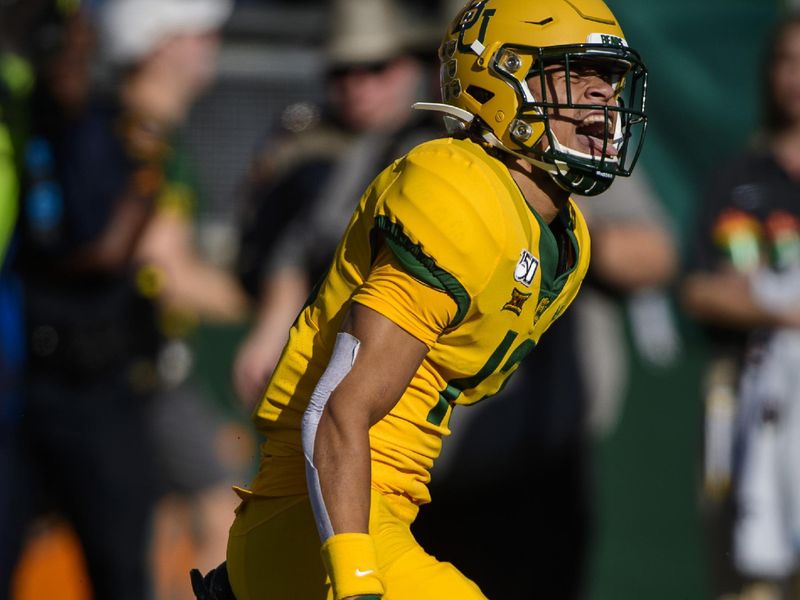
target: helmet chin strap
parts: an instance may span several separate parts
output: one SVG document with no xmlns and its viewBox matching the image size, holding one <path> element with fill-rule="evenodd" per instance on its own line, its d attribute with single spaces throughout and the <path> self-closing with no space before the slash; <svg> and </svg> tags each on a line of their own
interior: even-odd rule
<svg viewBox="0 0 800 600">
<path fill-rule="evenodd" d="M 558 186 L 569 192 L 587 196 L 597 195 L 607 190 L 613 181 L 614 176 L 596 172 L 593 178 L 590 173 L 574 169 L 563 161 L 556 160 L 551 164 L 511 149 L 505 145 L 490 131 L 483 131 L 482 136 L 483 140 L 489 145 L 521 159 L 548 173 Z M 465 132 L 474 120 L 474 115 L 468 111 L 448 104 L 440 103 L 417 102 L 413 105 L 414 109 L 440 112 L 444 114 L 444 119 L 449 133 Z M 556 139 L 556 143 L 563 151 L 581 154 L 564 147 Z"/>
<path fill-rule="evenodd" d="M 591 173 L 584 173 L 576 169 L 570 169 L 569 171 L 551 176 L 558 185 L 569 192 L 585 196 L 593 196 L 601 194 L 609 188 L 614 179 L 614 175 L 607 175 L 596 171 L 593 177 Z"/>
<path fill-rule="evenodd" d="M 609 174 L 606 180 L 605 174 L 596 172 L 594 177 L 590 173 L 571 168 L 566 162 L 556 160 L 551 164 L 513 150 L 504 145 L 492 132 L 485 132 L 482 137 L 488 144 L 523 160 L 548 173 L 555 183 L 567 192 L 587 196 L 597 195 L 607 190 L 615 178 Z"/>
<path fill-rule="evenodd" d="M 586 196 L 592 196 L 597 195 L 607 190 L 614 180 L 614 176 L 597 170 L 593 171 L 570 167 L 566 162 L 555 160 L 557 169 L 556 173 L 550 172 L 551 176 L 558 185 L 570 192 Z M 590 155 L 576 151 L 561 144 L 553 132 L 552 136 L 554 145 L 557 151 L 581 158 L 593 159 Z"/>
</svg>

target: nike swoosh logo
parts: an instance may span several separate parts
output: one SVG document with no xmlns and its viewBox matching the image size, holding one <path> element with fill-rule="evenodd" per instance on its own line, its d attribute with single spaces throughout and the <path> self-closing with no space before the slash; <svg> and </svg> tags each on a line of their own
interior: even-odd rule
<svg viewBox="0 0 800 600">
<path fill-rule="evenodd" d="M 374 570 L 365 570 L 363 571 L 359 569 L 355 569 L 355 575 L 358 577 L 363 577 L 371 574 L 374 573 Z"/>
</svg>

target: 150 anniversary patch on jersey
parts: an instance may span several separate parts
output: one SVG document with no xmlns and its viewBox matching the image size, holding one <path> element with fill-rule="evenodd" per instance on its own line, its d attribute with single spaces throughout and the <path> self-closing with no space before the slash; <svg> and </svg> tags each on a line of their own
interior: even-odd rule
<svg viewBox="0 0 800 600">
<path fill-rule="evenodd" d="M 528 287 L 530 287 L 539 265 L 539 260 L 535 257 L 527 250 L 522 250 L 520 258 L 515 269 L 514 278 L 517 281 Z"/>
</svg>

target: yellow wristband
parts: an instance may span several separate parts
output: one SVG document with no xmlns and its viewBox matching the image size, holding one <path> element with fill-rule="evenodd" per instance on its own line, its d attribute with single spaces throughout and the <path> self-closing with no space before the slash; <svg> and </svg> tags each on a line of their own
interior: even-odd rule
<svg viewBox="0 0 800 600">
<path fill-rule="evenodd" d="M 373 540 L 368 534 L 360 533 L 345 533 L 332 536 L 322 545 L 321 553 L 324 564 L 332 583 L 335 600 L 339 600 L 350 596 L 367 595 L 374 595 L 381 596 L 384 592 L 384 586 L 378 570 L 376 554 Z"/>
</svg>

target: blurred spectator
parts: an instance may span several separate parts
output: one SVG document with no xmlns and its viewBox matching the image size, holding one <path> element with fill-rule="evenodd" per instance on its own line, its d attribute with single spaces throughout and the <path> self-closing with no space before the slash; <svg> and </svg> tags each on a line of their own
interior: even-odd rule
<svg viewBox="0 0 800 600">
<path fill-rule="evenodd" d="M 409 49 L 399 7 L 390 0 L 340 0 L 334 3 L 327 53 L 329 67 L 328 102 L 321 117 L 317 108 L 306 104 L 290 106 L 283 115 L 285 135 L 260 153 L 251 183 L 239 265 L 244 282 L 259 304 L 256 323 L 239 351 L 234 368 L 235 387 L 242 400 L 251 405 L 257 401 L 284 345 L 289 328 L 315 282 L 321 279 L 363 189 L 381 169 L 419 143 L 439 135 L 438 125 L 431 125 L 429 117 L 413 112 L 411 107 L 428 85 L 423 66 Z"/>
<path fill-rule="evenodd" d="M 19 310 L 19 297 L 13 288 L 18 286 L 7 272 L 6 261 L 6 253 L 15 225 L 18 207 L 18 193 L 17 152 L 14 147 L 7 117 L 7 107 L 10 103 L 9 96 L 13 93 L 4 79 L 0 78 L 0 397 L 5 398 L 0 404 L 0 431 L 4 432 L 0 437 L 6 438 L 5 425 L 11 415 L 12 395 L 16 395 L 17 389 L 16 380 L 19 369 L 19 321 L 21 317 Z M 6 58 L 0 54 L 0 62 Z"/>
<path fill-rule="evenodd" d="M 800 51 L 800 17 L 794 14 L 781 23 L 771 41 L 764 70 L 766 109 L 764 129 L 756 144 L 716 172 L 706 193 L 689 275 L 683 285 L 683 298 L 686 309 L 709 326 L 715 356 L 708 372 L 706 396 L 706 489 L 709 506 L 717 593 L 738 593 L 742 578 L 754 585 L 770 598 L 781 598 L 781 589 L 798 566 L 798 507 L 794 499 L 800 495 L 796 464 L 798 453 L 792 441 L 798 439 L 794 418 L 800 402 L 794 377 L 798 369 L 796 328 L 800 327 L 800 297 L 797 274 L 800 265 Z M 740 383 L 739 376 L 743 364 L 745 371 Z"/>
<path fill-rule="evenodd" d="M 11 483 L 17 481 L 22 467 L 16 457 L 19 440 L 22 399 L 21 381 L 24 359 L 24 336 L 22 322 L 22 296 L 19 278 L 10 268 L 14 254 L 12 240 L 19 207 L 19 170 L 23 145 L 27 132 L 26 110 L 33 83 L 33 68 L 31 63 L 34 53 L 33 35 L 39 25 L 52 17 L 54 12 L 46 2 L 16 3 L 0 4 L 0 515 L 18 514 L 20 499 L 10 489 Z M 8 596 L 8 585 L 22 530 L 19 524 L 0 516 L 0 539 L 7 539 L 10 543 L 0 544 L 0 599 Z"/>
<path fill-rule="evenodd" d="M 27 133 L 27 109 L 29 96 L 32 91 L 34 74 L 31 62 L 34 48 L 27 36 L 31 36 L 37 25 L 61 17 L 44 2 L 26 4 L 25 11 L 19 2 L 0 7 L 0 426 L 4 426 L 17 410 L 12 408 L 11 396 L 16 394 L 16 378 L 18 373 L 21 348 L 19 296 L 17 278 L 11 273 L 9 251 L 19 208 L 19 172 L 23 143 Z M 11 29 L 16 25 L 22 30 L 13 35 Z"/>
<path fill-rule="evenodd" d="M 189 564 L 176 582 L 161 567 L 175 562 L 174 549 L 182 537 L 192 540 L 195 553 L 191 563 L 208 570 L 224 559 L 229 523 L 236 500 L 229 488 L 238 466 L 230 464 L 223 452 L 228 423 L 211 401 L 210 392 L 196 380 L 191 335 L 200 319 L 221 322 L 241 320 L 247 312 L 247 298 L 234 277 L 202 258 L 194 243 L 193 217 L 197 196 L 190 157 L 180 134 L 194 100 L 209 87 L 215 75 L 219 31 L 233 7 L 229 0 L 112 0 L 103 9 L 101 23 L 107 58 L 122 75 L 120 95 L 126 107 L 169 135 L 169 154 L 165 163 L 165 180 L 156 198 L 154 212 L 135 247 L 138 289 L 157 303 L 157 326 L 161 341 L 154 362 L 158 383 L 147 417 L 152 432 L 158 466 L 160 503 L 156 515 L 155 546 L 157 598 L 191 597 L 185 577 Z"/>
<path fill-rule="evenodd" d="M 227 474 L 205 437 L 216 423 L 181 397 L 170 403 L 152 400 L 166 380 L 173 384 L 181 366 L 173 360 L 162 379 L 158 372 L 165 332 L 158 325 L 171 321 L 158 315 L 159 303 L 226 319 L 241 315 L 247 303 L 232 279 L 209 267 L 191 252 L 188 224 L 179 210 L 190 205 L 188 192 L 175 194 L 181 154 L 173 146 L 173 136 L 192 102 L 211 80 L 217 43 L 215 33 L 231 9 L 225 0 L 115 1 L 106 3 L 103 22 L 109 59 L 119 68 L 119 94 L 89 96 L 93 35 L 82 13 L 70 20 L 57 38 L 57 47 L 39 64 L 39 85 L 32 108 L 32 134 L 26 148 L 21 271 L 25 279 L 30 356 L 21 446 L 14 451 L 20 475 L 13 490 L 18 505 L 2 517 L 16 528 L 2 539 L 5 574 L 19 546 L 22 527 L 36 511 L 54 504 L 68 517 L 81 539 L 95 598 L 145 598 L 151 595 L 147 558 L 153 502 L 167 481 L 182 491 L 211 491 L 197 500 L 198 513 L 213 557 L 200 556 L 200 563 L 218 562 L 223 553 L 231 503 L 217 488 Z M 170 441 L 169 454 L 154 457 L 152 432 L 163 433 L 166 420 L 172 429 L 155 442 Z M 168 403 L 173 409 L 171 422 L 159 409 Z"/>
<path fill-rule="evenodd" d="M 629 179 L 616 179 L 613 189 L 596 200 L 582 198 L 579 202 L 589 224 L 593 245 L 592 262 L 585 286 L 575 305 L 577 328 L 576 350 L 583 378 L 587 381 L 586 428 L 594 439 L 602 439 L 611 434 L 619 421 L 629 373 L 630 353 L 625 335 L 625 317 L 629 321 L 635 352 L 649 364 L 660 367 L 668 366 L 676 357 L 680 343 L 664 288 L 672 283 L 677 272 L 677 252 L 671 224 L 648 180 L 646 172 L 641 168 Z"/>
<path fill-rule="evenodd" d="M 20 268 L 24 279 L 27 337 L 29 349 L 20 445 L 12 451 L 19 471 L 15 482 L 4 482 L 0 488 L 17 500 L 13 510 L 1 516 L 15 528 L 1 538 L 3 560 L 13 561 L 20 547 L 22 528 L 39 511 L 57 506 L 74 526 L 83 547 L 96 598 L 142 598 L 148 594 L 146 556 L 152 500 L 152 461 L 144 425 L 142 385 L 135 375 L 137 360 L 151 355 L 150 308 L 133 287 L 132 251 L 151 214 L 153 198 L 162 172 L 158 140 L 140 121 L 129 120 L 131 125 L 124 133 L 116 126 L 126 114 L 114 99 L 89 99 L 93 40 L 84 14 L 79 13 L 67 20 L 62 29 L 35 32 L 55 44 L 37 65 L 37 86 L 31 110 L 31 133 L 25 148 Z"/>
<path fill-rule="evenodd" d="M 676 252 L 667 221 L 640 173 L 630 180 L 618 179 L 610 190 L 599 197 L 579 200 L 591 230 L 593 262 L 573 311 L 567 311 L 537 345 L 537 360 L 523 360 L 515 379 L 496 399 L 453 414 L 452 438 L 446 440 L 431 479 L 432 503 L 423 507 L 413 529 L 420 542 L 440 559 L 455 562 L 492 599 L 531 597 L 577 599 L 585 597 L 594 520 L 593 477 L 588 434 L 605 435 L 612 429 L 626 388 L 627 346 L 619 313 L 620 301 L 629 301 L 641 292 L 669 284 L 676 271 Z M 531 540 L 516 552 L 497 552 L 497 548 L 519 547 L 518 540 Z M 529 574 L 523 579 L 507 575 L 516 571 Z M 472 525 L 468 532 L 462 526 L 467 519 Z"/>
</svg>

